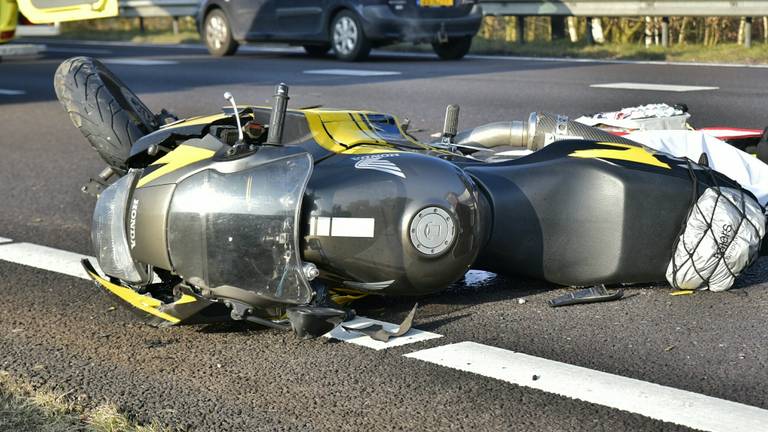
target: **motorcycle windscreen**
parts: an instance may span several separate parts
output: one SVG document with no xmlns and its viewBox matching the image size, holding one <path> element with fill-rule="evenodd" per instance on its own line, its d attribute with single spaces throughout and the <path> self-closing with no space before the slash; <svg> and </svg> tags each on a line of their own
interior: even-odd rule
<svg viewBox="0 0 768 432">
<path fill-rule="evenodd" d="M 298 234 L 300 206 L 313 165 L 310 154 L 302 153 L 278 159 L 233 173 L 223 173 L 209 169 L 190 176 L 178 184 L 170 205 L 168 228 L 168 244 L 172 264 L 176 272 L 192 284 L 206 288 L 233 287 L 254 292 L 265 299 L 283 303 L 304 304 L 310 302 L 312 291 L 302 271 Z"/>
</svg>

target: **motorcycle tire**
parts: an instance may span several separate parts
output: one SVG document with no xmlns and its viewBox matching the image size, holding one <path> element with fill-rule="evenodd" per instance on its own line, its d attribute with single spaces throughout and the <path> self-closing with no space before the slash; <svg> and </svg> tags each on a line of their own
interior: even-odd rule
<svg viewBox="0 0 768 432">
<path fill-rule="evenodd" d="M 68 113 L 73 124 L 79 129 L 105 162 L 119 173 L 127 171 L 126 162 L 132 145 L 136 140 L 158 128 L 156 117 L 148 107 L 119 79 L 100 61 L 87 57 L 75 57 L 64 61 L 57 69 L 54 79 L 54 86 L 57 97 Z"/>
</svg>

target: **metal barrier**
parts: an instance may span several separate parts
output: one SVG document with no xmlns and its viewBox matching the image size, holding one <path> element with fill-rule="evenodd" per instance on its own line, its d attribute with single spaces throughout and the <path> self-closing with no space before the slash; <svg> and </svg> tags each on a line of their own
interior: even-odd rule
<svg viewBox="0 0 768 432">
<path fill-rule="evenodd" d="M 737 17 L 748 16 L 763 16 L 768 15 L 768 0 L 660 0 L 635 1 L 623 0 L 558 0 L 544 1 L 522 0 L 479 0 L 486 15 L 548 16 L 555 15 L 595 17 L 648 16 L 733 16 Z"/>
<path fill-rule="evenodd" d="M 180 17 L 193 16 L 196 14 L 199 2 L 194 0 L 122 0 L 119 2 L 120 12 L 120 16 L 127 17 L 140 17 L 144 18 L 155 17 Z"/>
</svg>

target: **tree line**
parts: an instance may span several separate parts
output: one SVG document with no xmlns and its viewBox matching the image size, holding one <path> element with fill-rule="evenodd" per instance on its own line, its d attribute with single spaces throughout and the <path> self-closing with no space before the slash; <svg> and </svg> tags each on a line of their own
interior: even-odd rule
<svg viewBox="0 0 768 432">
<path fill-rule="evenodd" d="M 620 17 L 607 18 L 563 17 L 541 17 L 525 17 L 523 34 L 526 41 L 549 41 L 557 39 L 569 39 L 573 42 L 586 39 L 587 33 L 590 29 L 595 43 L 643 43 L 647 46 L 660 44 L 663 25 L 663 17 Z M 749 28 L 746 17 L 668 17 L 669 40 L 670 44 L 700 44 L 706 46 L 713 46 L 723 43 L 744 43 L 745 31 Z M 505 40 L 509 42 L 519 42 L 517 38 L 519 21 L 516 16 L 506 17 L 486 16 L 479 35 L 487 39 Z M 755 17 L 751 27 L 753 40 L 768 43 L 768 17 Z"/>
</svg>

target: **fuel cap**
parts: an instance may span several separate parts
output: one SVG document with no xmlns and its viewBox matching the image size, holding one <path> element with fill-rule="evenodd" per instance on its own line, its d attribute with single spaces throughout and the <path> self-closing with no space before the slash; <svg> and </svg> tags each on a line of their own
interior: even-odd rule
<svg viewBox="0 0 768 432">
<path fill-rule="evenodd" d="M 453 244 L 456 234 L 454 221 L 450 214 L 441 208 L 437 207 L 427 207 L 418 212 L 411 222 L 409 229 L 410 238 L 413 245 L 418 251 L 426 255 L 433 256 L 438 255 L 446 250 Z"/>
</svg>

